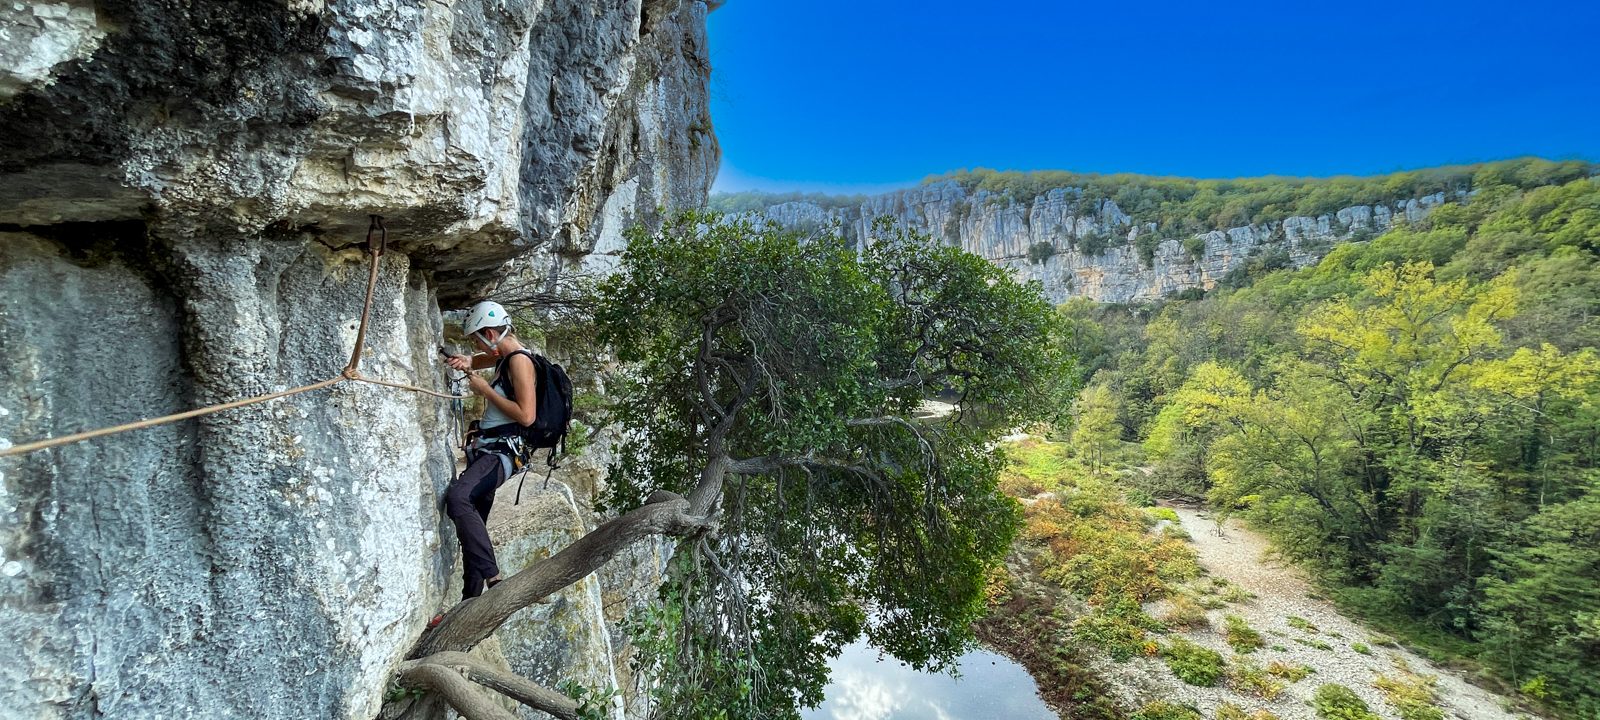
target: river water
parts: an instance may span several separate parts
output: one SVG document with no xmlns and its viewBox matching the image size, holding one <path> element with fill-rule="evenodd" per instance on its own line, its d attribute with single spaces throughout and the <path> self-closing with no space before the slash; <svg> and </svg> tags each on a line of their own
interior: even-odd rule
<svg viewBox="0 0 1600 720">
<path fill-rule="evenodd" d="M 1021 666 L 998 654 L 981 648 L 968 653 L 958 660 L 961 678 L 918 672 L 887 656 L 880 660 L 876 651 L 861 643 L 850 644 L 833 664 L 831 681 L 825 691 L 825 701 L 818 708 L 802 713 L 804 720 L 1058 720 L 1038 696 L 1035 682 Z"/>
</svg>

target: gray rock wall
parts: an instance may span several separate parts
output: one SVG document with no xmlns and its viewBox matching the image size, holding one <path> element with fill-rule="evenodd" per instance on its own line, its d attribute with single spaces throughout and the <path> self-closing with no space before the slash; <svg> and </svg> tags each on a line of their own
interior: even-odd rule
<svg viewBox="0 0 1600 720">
<path fill-rule="evenodd" d="M 872 197 L 858 207 L 827 209 L 810 202 L 787 202 L 767 208 L 760 215 L 789 227 L 836 227 L 851 240 L 871 242 L 873 221 L 888 216 L 907 226 L 991 260 L 1024 280 L 1039 280 L 1047 296 L 1057 303 L 1074 296 L 1119 303 L 1154 299 L 1190 288 L 1210 289 L 1231 270 L 1245 263 L 1253 254 L 1281 249 L 1294 267 L 1315 263 L 1333 243 L 1368 237 L 1388 229 L 1398 217 L 1414 222 L 1448 200 L 1443 193 L 1372 206 L 1356 206 L 1318 217 L 1289 217 L 1282 221 L 1215 230 L 1197 235 L 1205 247 L 1195 256 L 1178 239 L 1159 242 L 1151 262 L 1143 262 L 1133 245 L 1135 237 L 1156 228 L 1137 223 L 1111 200 L 1101 200 L 1085 213 L 1078 188 L 1058 188 L 1023 203 L 981 190 L 971 194 L 955 181 L 942 181 Z M 1077 250 L 1078 241 L 1096 235 L 1110 240 L 1108 249 L 1094 255 Z M 1048 243 L 1053 253 L 1042 264 L 1029 259 L 1030 247 Z"/>
<path fill-rule="evenodd" d="M 719 153 L 707 114 L 706 4 L 682 0 L 597 4 L 565 0 L 182 2 L 175 0 L 7 3 L 0 20 L 0 312 L 0 447 L 300 385 L 336 375 L 353 346 L 368 267 L 362 241 L 370 212 L 387 217 L 391 244 L 382 261 L 362 372 L 442 389 L 434 350 L 442 330 L 440 307 L 458 307 L 505 276 L 573 265 L 608 266 L 626 224 L 655 221 L 656 208 L 701 205 Z M 0 625 L 17 654 L 0 668 L 0 718 L 370 718 L 381 702 L 387 677 L 435 611 L 455 599 L 456 545 L 438 500 L 453 471 L 449 449 L 456 426 L 447 403 L 369 385 L 346 385 L 189 421 L 0 461 Z M 616 664 L 619 610 L 609 603 L 556 651 L 535 641 L 540 625 L 520 625 L 503 649 L 509 665 L 589 678 Z M 508 561 L 547 554 L 594 522 L 582 494 L 553 527 L 505 527 Z M 645 594 L 658 575 L 647 562 L 593 581 L 588 595 Z"/>
<path fill-rule="evenodd" d="M 16 717 L 261 717 L 369 715 L 388 668 L 442 598 L 450 552 L 435 500 L 449 476 L 446 405 L 365 385 L 347 385 L 187 422 L 28 455 L 3 464 L 7 519 L 0 533 L 8 575 L 0 585 L 0 623 L 24 643 L 23 662 L 6 664 L 3 706 Z M 4 439 L 37 439 L 296 386 L 337 375 L 353 347 L 367 266 L 359 251 L 334 251 L 296 239 L 186 243 L 158 255 L 135 241 L 117 240 L 80 252 L 34 235 L 12 233 L 0 248 L 0 292 L 7 310 L 0 323 Z M 382 264 L 365 365 L 372 376 L 440 385 L 431 339 L 442 331 L 433 292 L 398 253 Z"/>
</svg>

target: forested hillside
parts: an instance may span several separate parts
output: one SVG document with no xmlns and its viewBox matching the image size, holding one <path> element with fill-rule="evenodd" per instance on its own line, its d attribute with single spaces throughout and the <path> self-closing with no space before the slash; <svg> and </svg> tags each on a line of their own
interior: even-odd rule
<svg viewBox="0 0 1600 720">
<path fill-rule="evenodd" d="M 1331 248 L 1343 242 L 1368 240 L 1402 223 L 1421 223 L 1434 208 L 1468 202 L 1477 188 L 1491 186 L 1526 190 L 1575 181 L 1595 174 L 1600 166 L 1585 162 L 1522 158 L 1478 165 L 1434 168 L 1363 177 L 1201 179 L 1123 174 L 1106 175 L 1055 171 L 1016 172 L 981 169 L 931 177 L 919 186 L 871 196 L 740 193 L 712 196 L 710 206 L 719 211 L 760 216 L 795 230 L 834 228 L 850 242 L 871 243 L 881 217 L 991 260 L 1019 280 L 1038 281 L 1045 296 L 1057 302 L 1080 296 L 1107 303 L 1147 302 L 1186 291 L 1199 292 L 1234 283 L 1242 272 L 1306 267 L 1319 261 Z"/>
<path fill-rule="evenodd" d="M 1208 294 L 1154 305 L 1098 305 L 1079 299 L 1060 308 L 1085 386 L 1074 409 L 1076 450 L 1091 457 L 1127 441 L 1141 442 L 1152 470 L 1143 489 L 1158 496 L 1204 498 L 1219 512 L 1241 514 L 1272 537 L 1284 553 L 1315 568 L 1341 602 L 1442 657 L 1470 658 L 1535 701 L 1566 717 L 1600 717 L 1600 422 L 1600 182 L 1577 164 L 1526 163 L 1487 165 L 1469 178 L 1472 196 L 1366 242 L 1338 245 L 1317 265 L 1294 271 L 1256 262 Z M 1278 188 L 1248 188 L 1186 207 L 1142 195 L 1161 184 L 1106 191 L 1139 220 L 1146 210 L 1178 225 L 1219 213 L 1241 222 L 1319 210 L 1318 192 L 1368 192 L 1329 183 L 1286 204 L 1272 199 Z M 1451 188 L 1461 180 L 1441 172 L 1412 179 Z M 998 183 L 1000 176 L 971 176 L 962 182 Z M 1327 205 L 1364 201 L 1340 195 Z"/>
<path fill-rule="evenodd" d="M 1131 174 L 1102 174 L 1059 171 L 999 171 L 988 169 L 964 170 L 924 179 L 924 185 L 951 179 L 969 191 L 986 191 L 1002 198 L 1027 200 L 1059 188 L 1079 188 L 1079 201 L 1087 206 L 1110 199 L 1137 224 L 1154 223 L 1157 236 L 1176 238 L 1216 229 L 1268 223 L 1295 216 L 1315 217 L 1353 206 L 1368 206 L 1442 193 L 1449 198 L 1480 185 L 1507 186 L 1526 189 L 1584 178 L 1594 172 L 1595 165 L 1581 161 L 1552 162 L 1533 157 L 1484 164 L 1440 167 L 1362 177 L 1344 176 L 1326 178 L 1268 177 L 1225 179 L 1202 179 Z M 713 196 L 712 203 L 734 201 L 738 196 Z"/>
</svg>

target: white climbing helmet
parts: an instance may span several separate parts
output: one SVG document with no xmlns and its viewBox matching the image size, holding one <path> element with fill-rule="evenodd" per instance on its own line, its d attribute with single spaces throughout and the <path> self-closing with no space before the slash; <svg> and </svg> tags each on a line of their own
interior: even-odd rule
<svg viewBox="0 0 1600 720">
<path fill-rule="evenodd" d="M 511 325 L 511 318 L 504 308 L 498 303 L 491 301 L 482 301 L 473 306 L 463 324 L 464 334 L 473 335 L 486 328 L 496 328 Z"/>
</svg>

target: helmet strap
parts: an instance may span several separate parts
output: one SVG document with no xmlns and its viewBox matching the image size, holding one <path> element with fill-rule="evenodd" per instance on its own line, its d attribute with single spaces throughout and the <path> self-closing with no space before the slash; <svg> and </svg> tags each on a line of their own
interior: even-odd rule
<svg viewBox="0 0 1600 720">
<path fill-rule="evenodd" d="M 491 328 L 486 328 L 477 332 L 478 337 L 488 348 L 489 352 L 497 352 L 497 348 L 506 338 L 509 334 L 509 326 L 502 326 L 499 336 L 492 343 L 484 333 Z"/>
</svg>

